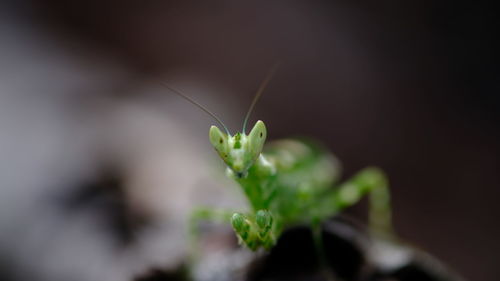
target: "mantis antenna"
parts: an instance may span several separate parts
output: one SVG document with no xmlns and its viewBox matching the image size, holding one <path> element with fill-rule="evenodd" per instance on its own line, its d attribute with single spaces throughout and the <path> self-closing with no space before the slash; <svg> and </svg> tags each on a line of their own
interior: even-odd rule
<svg viewBox="0 0 500 281">
<path fill-rule="evenodd" d="M 245 117 L 242 130 L 242 133 L 246 134 L 246 126 L 251 113 L 252 112 L 255 105 L 259 99 L 263 92 L 266 87 L 275 73 L 280 63 L 276 63 L 269 71 L 266 77 L 260 85 L 252 101 L 248 111 Z"/>
<path fill-rule="evenodd" d="M 231 136 L 230 132 L 228 129 L 220 119 L 214 114 L 205 107 L 194 100 L 180 91 L 163 82 L 160 81 L 160 84 L 178 95 L 186 100 L 199 108 L 216 120 L 224 129 L 229 137 L 230 136 Z"/>
</svg>

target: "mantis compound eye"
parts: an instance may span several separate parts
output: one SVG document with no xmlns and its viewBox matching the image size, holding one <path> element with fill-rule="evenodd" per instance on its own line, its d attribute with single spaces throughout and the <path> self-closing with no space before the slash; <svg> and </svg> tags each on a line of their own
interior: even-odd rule
<svg viewBox="0 0 500 281">
<path fill-rule="evenodd" d="M 267 130 L 265 125 L 263 121 L 260 120 L 256 122 L 256 123 L 248 135 L 249 149 L 252 155 L 252 158 L 255 159 L 258 157 L 261 152 L 267 136 Z"/>
<path fill-rule="evenodd" d="M 209 133 L 209 138 L 211 143 L 215 149 L 223 159 L 226 158 L 229 151 L 228 140 L 227 135 L 223 133 L 215 126 L 211 126 Z"/>
</svg>

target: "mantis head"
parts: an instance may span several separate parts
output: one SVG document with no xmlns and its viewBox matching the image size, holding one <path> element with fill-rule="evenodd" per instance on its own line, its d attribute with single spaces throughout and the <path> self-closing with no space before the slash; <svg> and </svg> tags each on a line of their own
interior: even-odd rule
<svg viewBox="0 0 500 281">
<path fill-rule="evenodd" d="M 211 127 L 209 133 L 210 142 L 228 167 L 240 178 L 245 176 L 250 168 L 258 158 L 261 152 L 267 135 L 267 131 L 264 122 L 259 120 L 256 123 L 248 135 L 245 134 L 245 132 L 237 133 L 233 136 L 223 133 L 218 127 L 214 126 Z"/>
<path fill-rule="evenodd" d="M 211 126 L 209 133 L 210 142 L 232 172 L 239 178 L 245 177 L 248 171 L 259 157 L 263 147 L 267 134 L 266 126 L 263 121 L 258 120 L 248 135 L 246 135 L 246 126 L 250 115 L 254 107 L 277 68 L 279 64 L 275 64 L 269 72 L 265 79 L 261 84 L 256 93 L 245 117 L 243 124 L 242 132 L 232 136 L 227 128 L 221 120 L 214 114 L 202 105 L 183 93 L 173 88 L 167 84 L 162 83 L 165 87 L 199 108 L 215 119 L 223 128 L 225 132 L 224 134 L 217 126 Z"/>
</svg>

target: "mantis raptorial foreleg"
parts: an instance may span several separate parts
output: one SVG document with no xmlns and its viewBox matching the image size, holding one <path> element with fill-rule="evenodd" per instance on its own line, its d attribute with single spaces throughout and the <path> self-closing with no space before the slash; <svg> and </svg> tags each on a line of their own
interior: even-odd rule
<svg viewBox="0 0 500 281">
<path fill-rule="evenodd" d="M 261 246 L 269 250 L 275 243 L 276 238 L 272 230 L 275 227 L 273 215 L 267 210 L 260 210 L 255 213 L 255 216 L 250 216 L 239 213 L 232 214 L 231 223 L 240 240 L 240 243 L 244 243 L 250 250 L 255 250 Z"/>
</svg>

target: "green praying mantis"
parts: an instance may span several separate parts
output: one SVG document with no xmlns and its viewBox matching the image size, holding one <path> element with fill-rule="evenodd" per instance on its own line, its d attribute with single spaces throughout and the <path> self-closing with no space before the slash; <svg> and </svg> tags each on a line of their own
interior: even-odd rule
<svg viewBox="0 0 500 281">
<path fill-rule="evenodd" d="M 238 183 L 248 202 L 250 209 L 246 212 L 235 212 L 206 209 L 195 210 L 191 221 L 192 233 L 196 233 L 196 226 L 200 220 L 216 220 L 230 223 L 240 243 L 253 251 L 263 248 L 269 250 L 275 245 L 282 232 L 288 227 L 300 224 L 310 224 L 314 233 L 319 233 L 322 221 L 338 214 L 345 208 L 355 204 L 366 194 L 370 194 L 370 213 L 369 218 L 370 230 L 375 233 L 388 236 L 392 233 L 390 204 L 387 178 L 380 169 L 373 167 L 365 168 L 346 181 L 339 183 L 340 165 L 334 155 L 319 145 L 311 141 L 289 139 L 274 141 L 266 144 L 267 130 L 265 123 L 259 119 L 247 135 L 246 127 L 251 112 L 276 69 L 273 68 L 259 87 L 244 120 L 242 131 L 232 134 L 218 117 L 204 107 L 181 92 L 165 84 L 167 88 L 189 101 L 213 117 L 222 127 L 223 131 L 216 126 L 211 126 L 209 133 L 209 140 L 215 150 L 226 165 L 226 175 Z M 318 244 L 322 239 L 316 234 Z"/>
</svg>

